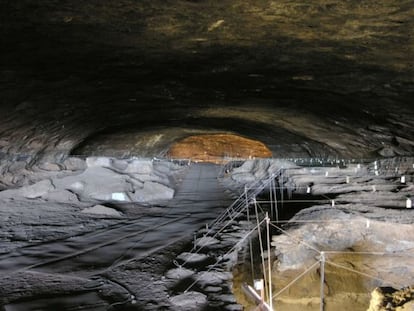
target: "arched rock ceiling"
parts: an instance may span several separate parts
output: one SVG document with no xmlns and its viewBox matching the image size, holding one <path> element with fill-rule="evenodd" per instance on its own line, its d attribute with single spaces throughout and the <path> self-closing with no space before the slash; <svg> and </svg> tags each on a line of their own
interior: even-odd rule
<svg viewBox="0 0 414 311">
<path fill-rule="evenodd" d="M 414 3 L 410 1 L 382 0 L 368 1 L 226 0 L 222 1 L 106 0 L 85 1 L 55 0 L 6 0 L 1 3 L 0 118 L 0 152 L 14 154 L 64 154 L 87 149 L 98 142 L 102 152 L 133 145 L 139 154 L 159 153 L 175 140 L 194 133 L 229 132 L 261 140 L 270 146 L 276 156 L 337 155 L 361 157 L 377 154 L 413 154 L 414 146 L 414 95 Z"/>
</svg>

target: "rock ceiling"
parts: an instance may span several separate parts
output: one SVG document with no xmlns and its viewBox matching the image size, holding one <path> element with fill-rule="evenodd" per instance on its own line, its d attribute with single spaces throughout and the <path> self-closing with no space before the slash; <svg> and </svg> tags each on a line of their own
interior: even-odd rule
<svg viewBox="0 0 414 311">
<path fill-rule="evenodd" d="M 262 141 L 278 156 L 327 156 L 364 157 L 414 154 L 414 109 L 412 103 L 414 92 L 414 5 L 412 1 L 379 0 L 371 1 L 226 0 L 222 1 L 99 0 L 93 1 L 45 0 L 41 1 L 15 0 L 2 2 L 0 13 L 1 32 L 0 89 L 0 153 L 15 155 L 59 155 L 71 153 L 114 153 L 148 155 L 160 154 L 177 139 L 200 133 L 232 133 Z"/>
</svg>

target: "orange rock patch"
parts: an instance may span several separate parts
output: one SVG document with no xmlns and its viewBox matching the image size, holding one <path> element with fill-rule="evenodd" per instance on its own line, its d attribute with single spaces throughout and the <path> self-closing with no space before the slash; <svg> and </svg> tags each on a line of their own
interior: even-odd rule
<svg viewBox="0 0 414 311">
<path fill-rule="evenodd" d="M 226 157 L 235 158 L 264 158 L 271 157 L 272 155 L 271 151 L 262 143 L 258 141 L 231 134 L 207 134 L 203 135 L 199 135 L 191 136 L 173 144 L 166 155 L 172 158 L 191 159 L 195 161 L 214 162 L 222 162 Z"/>
</svg>

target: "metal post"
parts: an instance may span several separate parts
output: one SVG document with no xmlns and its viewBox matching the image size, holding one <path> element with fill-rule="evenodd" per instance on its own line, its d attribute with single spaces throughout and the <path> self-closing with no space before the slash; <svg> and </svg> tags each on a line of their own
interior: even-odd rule
<svg viewBox="0 0 414 311">
<path fill-rule="evenodd" d="M 324 311 L 324 292 L 325 274 L 325 253 L 322 251 L 320 254 L 320 277 L 321 281 L 320 286 L 320 311 Z"/>
<path fill-rule="evenodd" d="M 272 283 L 272 277 L 271 260 L 271 256 L 270 234 L 271 236 L 270 229 L 270 219 L 267 213 L 266 214 L 266 221 L 267 235 L 267 239 L 268 265 L 268 278 L 269 300 L 269 304 L 270 310 L 274 311 L 273 310 L 273 302 Z"/>
<path fill-rule="evenodd" d="M 284 182 L 284 173 L 283 166 L 281 171 L 280 178 L 280 186 L 281 202 L 281 207 L 283 210 L 284 198 L 284 188 L 283 190 Z"/>
<path fill-rule="evenodd" d="M 270 206 L 270 210 L 271 210 L 270 214 L 272 218 L 272 220 L 275 214 L 274 211 L 273 199 L 274 201 L 273 194 L 273 176 L 271 180 L 270 181 L 269 186 L 269 190 Z"/>
<path fill-rule="evenodd" d="M 256 198 L 254 198 L 253 201 L 255 209 L 255 213 L 256 217 L 257 227 L 259 239 L 260 248 L 261 254 L 261 258 L 262 270 L 264 278 L 265 284 L 267 284 L 267 276 L 265 272 L 266 269 L 265 266 L 264 251 L 262 237 L 260 225 L 259 216 L 257 205 Z"/>
<path fill-rule="evenodd" d="M 253 253 L 252 238 L 250 234 L 249 236 L 249 250 L 250 256 L 251 270 L 252 280 L 254 280 L 254 258 Z M 244 189 L 245 195 L 245 201 L 247 213 L 247 217 L 249 233 L 251 231 L 251 227 L 250 214 L 248 198 L 247 194 L 247 190 L 246 185 Z"/>
<path fill-rule="evenodd" d="M 277 193 L 275 189 L 274 193 L 274 197 L 275 213 L 275 219 L 278 223 L 279 219 L 278 208 Z"/>
</svg>

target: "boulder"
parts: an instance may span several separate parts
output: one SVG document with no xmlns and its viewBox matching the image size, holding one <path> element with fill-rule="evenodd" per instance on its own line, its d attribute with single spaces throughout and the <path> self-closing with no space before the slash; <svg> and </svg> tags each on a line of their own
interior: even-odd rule
<svg viewBox="0 0 414 311">
<path fill-rule="evenodd" d="M 119 201 L 129 202 L 130 200 L 127 193 L 135 191 L 129 177 L 129 176 L 117 173 L 107 168 L 96 166 L 88 167 L 88 168 L 79 175 L 72 176 L 68 176 L 61 178 L 57 178 L 53 179 L 54 184 L 61 189 L 66 189 L 75 192 L 82 200 L 91 201 L 89 200 L 108 201 Z M 124 195 L 118 195 L 113 193 L 123 193 Z M 124 198 L 120 201 L 121 196 Z"/>
<path fill-rule="evenodd" d="M 204 271 L 197 274 L 196 279 L 198 284 L 203 287 L 212 286 L 217 286 L 227 281 L 232 279 L 232 273 L 228 272 L 210 271 Z"/>
<path fill-rule="evenodd" d="M 86 158 L 86 164 L 88 168 L 99 167 L 106 167 L 110 168 L 112 165 L 112 159 L 107 157 L 90 157 Z"/>
<path fill-rule="evenodd" d="M 49 192 L 53 191 L 55 188 L 51 181 L 48 179 L 46 179 L 29 186 L 24 186 L 18 189 L 13 189 L 7 190 L 0 192 L 0 198 L 10 198 L 23 197 L 29 199 L 33 199 L 40 198 L 44 196 Z"/>
<path fill-rule="evenodd" d="M 79 203 L 79 201 L 76 195 L 72 192 L 67 190 L 63 190 L 59 189 L 60 190 L 55 190 L 42 195 L 42 198 L 50 202 L 69 203 Z"/>
<path fill-rule="evenodd" d="M 124 169 L 125 173 L 136 174 L 150 175 L 153 171 L 153 164 L 151 160 L 140 160 L 134 159 L 129 162 L 127 167 Z"/>
<path fill-rule="evenodd" d="M 73 171 L 84 170 L 87 168 L 87 164 L 86 163 L 83 159 L 74 157 L 68 157 L 63 163 L 64 168 L 67 170 Z"/>
<path fill-rule="evenodd" d="M 128 166 L 128 162 L 125 160 L 114 159 L 112 162 L 112 167 L 117 170 L 121 171 L 125 171 L 125 168 L 126 170 Z"/>
<path fill-rule="evenodd" d="M 170 298 L 170 301 L 175 310 L 184 311 L 192 311 L 203 310 L 207 304 L 208 303 L 207 298 L 207 296 L 201 293 L 197 292 L 187 292 Z"/>
<path fill-rule="evenodd" d="M 178 255 L 177 258 L 180 262 L 182 262 L 190 264 L 201 263 L 208 260 L 210 257 L 204 254 L 203 254 L 185 252 Z"/>
<path fill-rule="evenodd" d="M 155 182 L 148 181 L 144 183 L 143 188 L 136 191 L 130 195 L 132 201 L 139 202 L 148 202 L 173 199 L 174 194 L 174 190 L 166 186 Z"/>
<path fill-rule="evenodd" d="M 59 164 L 47 162 L 45 163 L 40 163 L 38 166 L 39 169 L 47 171 L 59 171 L 63 169 L 58 165 Z"/>
<path fill-rule="evenodd" d="M 165 276 L 170 279 L 181 280 L 192 276 L 195 272 L 192 270 L 184 268 L 175 268 L 166 272 Z"/>
</svg>

